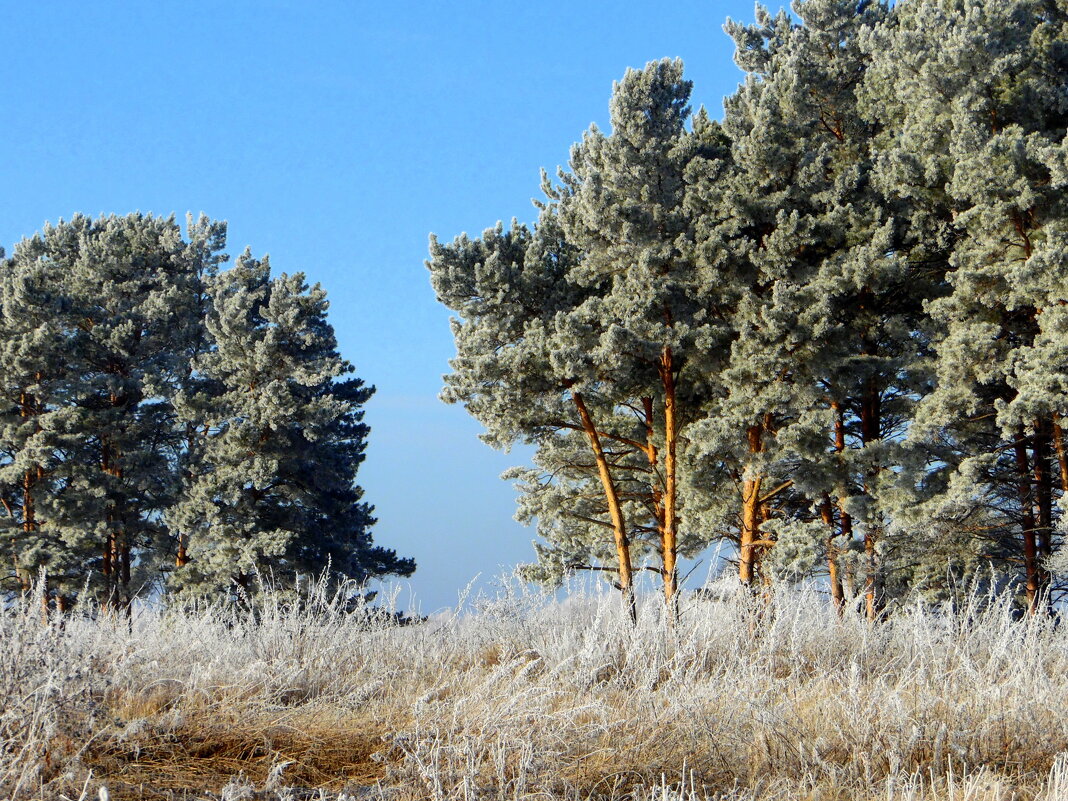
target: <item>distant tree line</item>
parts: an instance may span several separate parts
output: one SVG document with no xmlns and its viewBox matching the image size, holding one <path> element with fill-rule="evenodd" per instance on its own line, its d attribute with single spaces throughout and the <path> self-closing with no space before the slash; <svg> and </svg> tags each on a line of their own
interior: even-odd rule
<svg viewBox="0 0 1068 801">
<path fill-rule="evenodd" d="M 611 132 L 590 127 L 554 180 L 544 175 L 537 224 L 499 224 L 475 239 L 431 240 L 429 268 L 438 299 L 458 314 L 452 325 L 457 349 L 443 398 L 463 404 L 486 427 L 485 440 L 501 448 L 520 441 L 536 446 L 533 467 L 515 469 L 521 520 L 538 522 L 537 560 L 527 576 L 552 585 L 572 570 L 604 570 L 633 609 L 633 575 L 640 567 L 658 573 L 668 602 L 677 594 L 677 561 L 723 539 L 734 543 L 739 580 L 750 586 L 822 575 L 839 607 L 855 598 L 873 618 L 902 599 L 944 600 L 975 586 L 1008 589 L 1034 611 L 1057 589 L 1068 471 L 1063 422 L 1068 406 L 1068 7 L 1060 0 L 797 0 L 793 15 L 758 8 L 755 24 L 726 23 L 745 79 L 726 103 L 722 123 L 691 107 L 681 61 L 664 60 L 626 73 L 611 95 Z"/>
<path fill-rule="evenodd" d="M 1 588 L 12 597 L 45 575 L 44 602 L 62 610 L 84 595 L 108 608 L 127 608 L 135 596 L 169 590 L 203 598 L 255 592 L 257 575 L 293 590 L 300 579 L 361 580 L 388 573 L 410 574 L 415 564 L 371 543 L 372 511 L 354 480 L 368 437 L 362 407 L 372 393 L 338 354 L 324 291 L 299 274 L 271 276 L 267 259 L 257 260 L 247 251 L 224 271 L 225 222 L 189 218 L 185 236 L 174 219 L 137 214 L 93 219 L 77 215 L 17 244 L 11 258 L 0 260 L 0 529 L 4 565 Z"/>
</svg>

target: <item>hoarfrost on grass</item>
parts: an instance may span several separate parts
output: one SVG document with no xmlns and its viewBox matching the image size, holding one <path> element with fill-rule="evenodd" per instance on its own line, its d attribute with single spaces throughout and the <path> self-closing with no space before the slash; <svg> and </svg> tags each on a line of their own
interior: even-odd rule
<svg viewBox="0 0 1068 801">
<path fill-rule="evenodd" d="M 0 635 L 9 646 L 0 653 L 0 798 L 94 798 L 104 785 L 115 800 L 149 789 L 233 798 L 548 799 L 883 801 L 988 801 L 1011 798 L 1061 801 L 1068 793 L 1068 637 L 1052 618 L 1014 619 L 1008 601 L 982 597 L 955 611 L 917 606 L 875 626 L 852 608 L 839 618 L 816 588 L 781 589 L 756 600 L 725 586 L 685 597 L 675 633 L 664 631 L 660 601 L 646 597 L 637 626 L 630 627 L 615 595 L 587 592 L 560 603 L 514 585 L 498 599 L 476 598 L 465 607 L 407 627 L 324 594 L 296 607 L 272 602 L 244 612 L 212 605 L 187 610 L 140 607 L 131 620 L 76 615 L 44 627 L 31 603 L 2 615 Z"/>
</svg>

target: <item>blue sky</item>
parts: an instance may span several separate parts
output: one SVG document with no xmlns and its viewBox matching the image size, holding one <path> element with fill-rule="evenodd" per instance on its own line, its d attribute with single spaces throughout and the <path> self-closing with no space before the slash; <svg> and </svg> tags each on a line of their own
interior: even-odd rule
<svg viewBox="0 0 1068 801">
<path fill-rule="evenodd" d="M 441 405 L 436 396 L 453 350 L 447 311 L 435 302 L 423 263 L 430 231 L 445 239 L 515 217 L 530 221 L 542 166 L 554 170 L 592 121 L 605 127 L 611 85 L 625 70 L 662 57 L 682 57 L 694 86 L 694 101 L 719 117 L 722 100 L 740 80 L 722 24 L 727 17 L 752 21 L 753 3 L 744 1 L 491 3 L 487 2 L 125 2 L 0 4 L 0 242 L 6 249 L 44 224 L 76 213 L 200 213 L 229 221 L 229 252 L 270 253 L 275 271 L 302 271 L 327 289 L 342 352 L 379 391 L 366 410 L 373 435 L 360 479 L 377 511 L 376 540 L 418 560 L 419 570 L 404 586 L 402 605 L 413 591 L 425 612 L 450 604 L 474 575 L 492 576 L 532 557 L 533 532 L 513 522 L 514 495 L 499 474 L 527 453 L 499 454 L 478 441 L 479 426 L 460 408 Z"/>
</svg>

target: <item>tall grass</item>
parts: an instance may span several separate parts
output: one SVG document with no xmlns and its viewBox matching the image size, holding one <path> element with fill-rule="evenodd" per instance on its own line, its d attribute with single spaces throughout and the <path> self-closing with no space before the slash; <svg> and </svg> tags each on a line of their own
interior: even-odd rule
<svg viewBox="0 0 1068 801">
<path fill-rule="evenodd" d="M 411 626 L 394 626 L 389 618 L 320 594 L 298 607 L 267 601 L 251 612 L 212 606 L 182 610 L 138 608 L 131 620 L 80 613 L 43 627 L 33 602 L 0 615 L 0 798 L 95 798 L 103 786 L 111 799 L 138 798 L 563 799 L 793 801 L 949 801 L 1068 800 L 1068 634 L 1048 617 L 1014 621 L 1007 603 L 981 598 L 955 613 L 918 607 L 874 626 L 852 611 L 839 618 L 815 589 L 784 589 L 759 600 L 720 586 L 720 592 L 684 598 L 674 632 L 664 627 L 659 603 L 647 598 L 636 627 L 628 625 L 615 595 L 589 592 L 558 602 L 514 589 Z"/>
</svg>

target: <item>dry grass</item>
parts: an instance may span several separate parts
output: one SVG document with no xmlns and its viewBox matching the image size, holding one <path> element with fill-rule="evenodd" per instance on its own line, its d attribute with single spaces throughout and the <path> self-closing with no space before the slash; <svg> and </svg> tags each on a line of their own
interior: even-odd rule
<svg viewBox="0 0 1068 801">
<path fill-rule="evenodd" d="M 648 600 L 637 628 L 626 626 L 614 595 L 579 594 L 563 604 L 515 592 L 414 626 L 395 627 L 322 597 L 303 611 L 267 605 L 253 617 L 218 608 L 181 612 L 139 608 L 132 621 L 73 616 L 61 626 L 43 627 L 30 606 L 0 616 L 0 798 L 91 798 L 105 785 L 112 799 L 512 799 L 865 801 L 1068 801 L 1068 634 L 1049 619 L 1013 621 L 1005 605 L 981 601 L 957 614 L 917 608 L 874 627 L 852 612 L 839 619 L 815 590 L 786 590 L 763 602 L 732 593 L 684 602 L 677 631 L 665 634 L 658 604 Z"/>
</svg>

